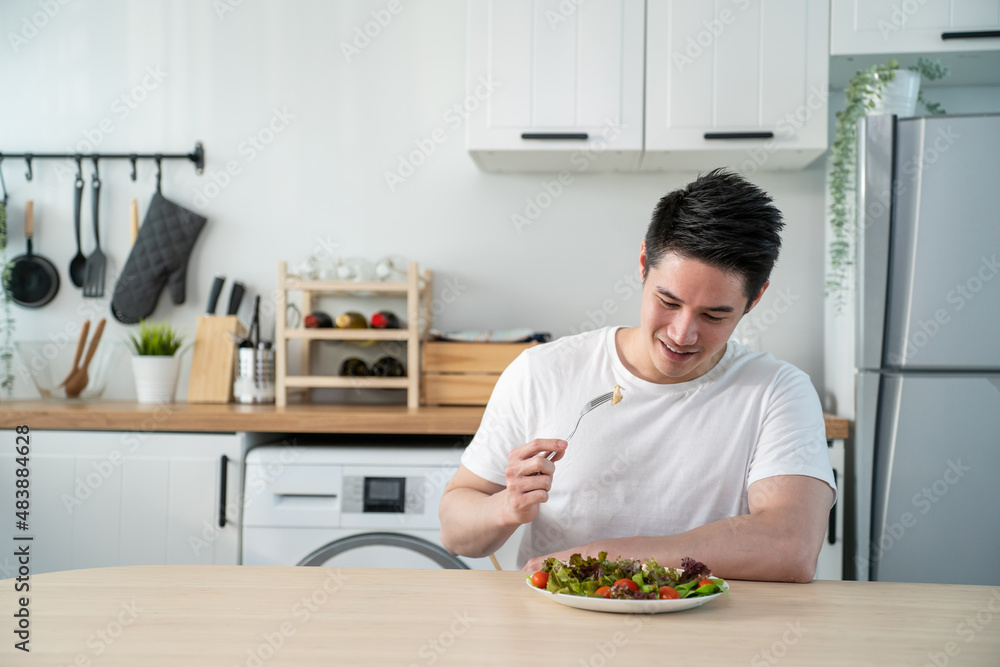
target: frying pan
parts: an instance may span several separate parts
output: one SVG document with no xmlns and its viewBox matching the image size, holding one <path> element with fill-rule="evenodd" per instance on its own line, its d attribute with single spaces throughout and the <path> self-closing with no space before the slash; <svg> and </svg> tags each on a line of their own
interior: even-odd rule
<svg viewBox="0 0 1000 667">
<path fill-rule="evenodd" d="M 60 283 L 59 275 L 53 264 L 43 256 L 33 254 L 32 246 L 33 228 L 33 201 L 27 200 L 25 207 L 25 232 L 27 240 L 27 253 L 16 257 L 11 262 L 9 291 L 11 299 L 18 305 L 34 308 L 46 305 L 53 299 L 58 291 Z"/>
</svg>

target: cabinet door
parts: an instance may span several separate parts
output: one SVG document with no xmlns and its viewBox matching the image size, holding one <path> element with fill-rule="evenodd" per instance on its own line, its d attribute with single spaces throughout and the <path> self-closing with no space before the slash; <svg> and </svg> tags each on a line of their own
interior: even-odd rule
<svg viewBox="0 0 1000 667">
<path fill-rule="evenodd" d="M 467 121 L 467 148 L 483 169 L 542 170 L 636 167 L 642 147 L 644 0 L 591 0 L 583 4 L 561 0 L 469 0 Z M 570 161 L 574 153 L 580 154 L 576 161 Z"/>
<path fill-rule="evenodd" d="M 828 56 L 828 3 L 824 0 L 649 0 L 647 10 L 646 128 L 644 168 L 706 169 L 726 165 L 751 173 L 760 169 L 802 168 L 821 154 L 827 147 Z"/>
<path fill-rule="evenodd" d="M 969 51 L 1000 50 L 1000 0 L 832 0 L 831 15 L 831 55 L 923 53 Z"/>
<path fill-rule="evenodd" d="M 29 529 L 22 534 L 33 535 L 32 573 L 122 565 L 163 564 L 238 564 L 239 507 L 241 452 L 239 437 L 234 434 L 183 434 L 124 432 L 31 431 Z M 15 459 L 12 447 L 4 447 L 0 457 L 0 513 L 13 518 Z M 11 545 L 13 521 L 0 522 L 0 540 Z M 228 515 L 225 526 L 219 527 L 224 472 Z M 13 561 L 0 558 L 0 579 L 11 575 Z M 229 459 L 223 472 L 223 454 Z"/>
</svg>

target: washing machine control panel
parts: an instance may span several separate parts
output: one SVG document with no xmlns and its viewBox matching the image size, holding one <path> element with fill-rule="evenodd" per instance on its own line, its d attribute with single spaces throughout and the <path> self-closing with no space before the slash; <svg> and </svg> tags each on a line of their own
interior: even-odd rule
<svg viewBox="0 0 1000 667">
<path fill-rule="evenodd" d="M 422 492 L 426 484 L 425 478 L 421 476 L 400 477 L 384 476 L 344 476 L 343 481 L 343 497 L 342 512 L 356 514 L 384 513 L 405 514 L 423 514 L 425 510 L 425 499 L 426 493 Z"/>
</svg>

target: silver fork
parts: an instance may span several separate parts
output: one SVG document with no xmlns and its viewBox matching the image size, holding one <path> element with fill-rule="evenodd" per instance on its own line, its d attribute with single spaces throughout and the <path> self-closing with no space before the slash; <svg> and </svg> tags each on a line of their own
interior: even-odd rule
<svg viewBox="0 0 1000 667">
<path fill-rule="evenodd" d="M 578 427 L 584 415 L 603 404 L 611 401 L 614 395 L 613 391 L 600 395 L 584 405 L 581 411 L 578 419 L 569 435 L 563 439 L 568 442 L 572 436 L 576 433 Z M 550 461 L 556 453 L 552 451 L 546 458 Z"/>
<path fill-rule="evenodd" d="M 580 413 L 579 417 L 570 434 L 564 439 L 568 442 L 570 438 L 574 435 L 584 415 L 603 404 L 612 400 L 614 396 L 614 390 L 597 397 L 585 404 Z M 490 554 L 490 560 L 497 571 L 502 570 L 494 554 Z M 550 461 L 556 453 L 552 452 L 545 457 Z"/>
</svg>

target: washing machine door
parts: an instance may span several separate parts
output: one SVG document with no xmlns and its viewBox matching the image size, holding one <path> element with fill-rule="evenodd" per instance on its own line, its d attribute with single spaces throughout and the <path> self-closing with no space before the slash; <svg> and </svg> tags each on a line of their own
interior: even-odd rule
<svg viewBox="0 0 1000 667">
<path fill-rule="evenodd" d="M 314 551 L 297 564 L 301 566 L 374 567 L 430 569 L 436 568 L 455 569 L 469 569 L 467 565 L 438 545 L 416 536 L 396 533 L 374 532 L 353 535 L 336 540 Z"/>
</svg>

